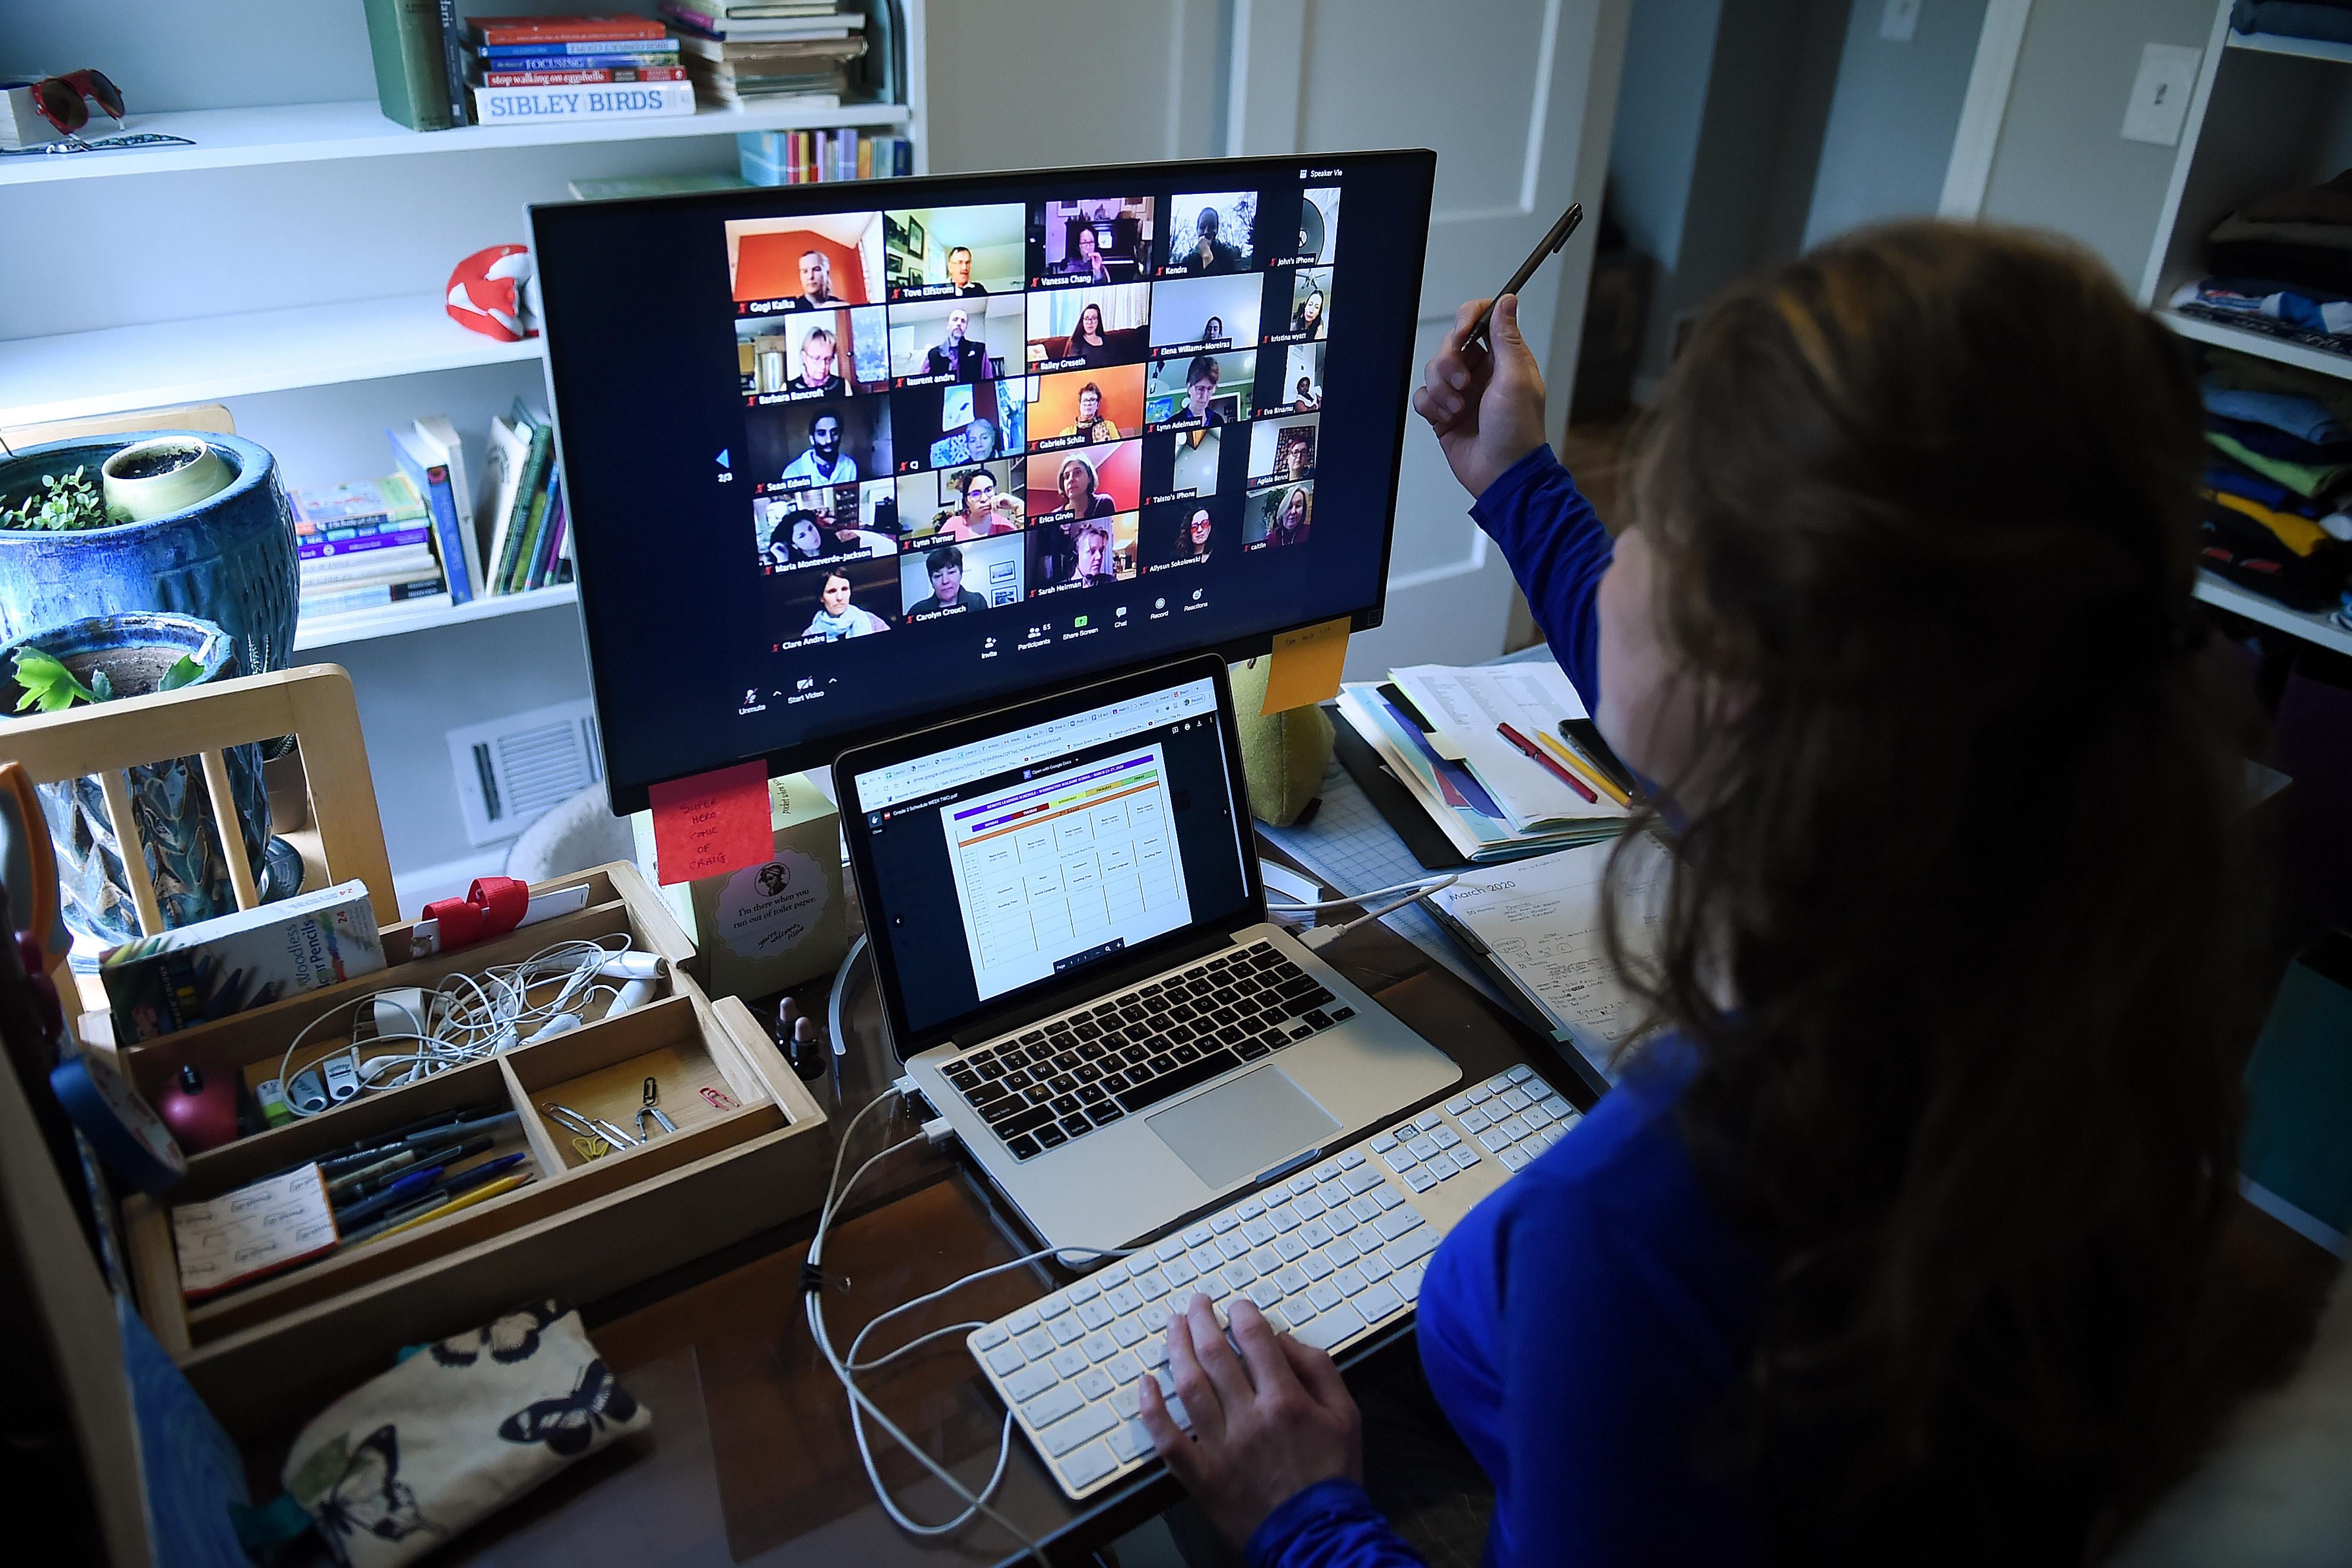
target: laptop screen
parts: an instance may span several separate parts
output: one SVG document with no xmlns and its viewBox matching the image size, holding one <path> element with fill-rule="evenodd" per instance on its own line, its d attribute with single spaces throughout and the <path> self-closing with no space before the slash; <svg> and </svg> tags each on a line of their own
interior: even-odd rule
<svg viewBox="0 0 2352 1568">
<path fill-rule="evenodd" d="M 1078 979 L 1091 968 L 1134 957 L 1151 942 L 1231 921 L 1253 909 L 1242 813 L 1215 677 L 1191 660 L 1174 676 L 1105 684 L 1094 706 L 1060 702 L 1024 705 L 1003 715 L 1003 725 L 953 726 L 950 745 L 862 768 L 856 752 L 843 759 L 870 932 L 884 946 L 886 986 L 893 974 L 904 1010 L 902 1048 Z"/>
</svg>

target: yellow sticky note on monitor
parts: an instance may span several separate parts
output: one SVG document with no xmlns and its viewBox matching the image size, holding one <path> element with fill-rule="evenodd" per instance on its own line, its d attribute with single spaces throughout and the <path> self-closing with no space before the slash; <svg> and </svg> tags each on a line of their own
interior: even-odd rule
<svg viewBox="0 0 2352 1568">
<path fill-rule="evenodd" d="M 1339 693 L 1349 631 L 1349 618 L 1345 616 L 1306 628 L 1278 635 L 1273 638 L 1268 681 L 1260 713 L 1269 715 L 1330 699 Z"/>
</svg>

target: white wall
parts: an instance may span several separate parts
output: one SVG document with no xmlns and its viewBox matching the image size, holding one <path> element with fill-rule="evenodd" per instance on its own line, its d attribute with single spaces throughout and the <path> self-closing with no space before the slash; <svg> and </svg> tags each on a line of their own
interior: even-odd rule
<svg viewBox="0 0 2352 1568">
<path fill-rule="evenodd" d="M 2155 237 L 2176 149 L 2122 140 L 2119 130 L 2144 44 L 2149 41 L 2204 48 L 2215 20 L 2216 0 L 2042 0 L 2031 12 L 1985 193 L 1982 215 L 1987 219 L 2050 227 L 2074 236 L 2103 256 L 2128 287 L 2137 288 Z"/>
<path fill-rule="evenodd" d="M 1986 0 L 1922 0 L 1915 34 L 1907 42 L 1880 37 L 1884 0 L 1857 0 L 1853 4 L 1804 237 L 1806 247 L 1858 226 L 1886 218 L 1933 215 L 1937 209 L 1986 9 Z M 2039 10 L 2070 9 L 2075 0 L 2048 0 Z M 2119 121 L 2123 99 L 2117 95 L 2114 110 Z"/>
</svg>

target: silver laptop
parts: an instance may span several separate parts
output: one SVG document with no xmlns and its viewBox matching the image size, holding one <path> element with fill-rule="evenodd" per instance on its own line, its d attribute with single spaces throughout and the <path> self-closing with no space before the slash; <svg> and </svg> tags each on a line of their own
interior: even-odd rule
<svg viewBox="0 0 2352 1568">
<path fill-rule="evenodd" d="M 1265 917 L 1230 689 L 1222 659 L 1200 656 L 851 751 L 834 764 L 846 835 L 894 1047 L 913 1079 L 1046 1246 L 1119 1247 L 1227 1194 L 1286 1174 L 1458 1080 L 1461 1069 Z"/>
</svg>

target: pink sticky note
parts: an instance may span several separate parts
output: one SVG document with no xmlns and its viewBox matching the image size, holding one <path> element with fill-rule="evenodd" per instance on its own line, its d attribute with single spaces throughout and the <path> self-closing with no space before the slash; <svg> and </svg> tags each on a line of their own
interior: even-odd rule
<svg viewBox="0 0 2352 1568">
<path fill-rule="evenodd" d="M 652 785 L 649 790 L 658 881 L 665 886 L 730 872 L 771 860 L 774 854 L 765 763 L 755 760 L 682 779 Z"/>
</svg>

